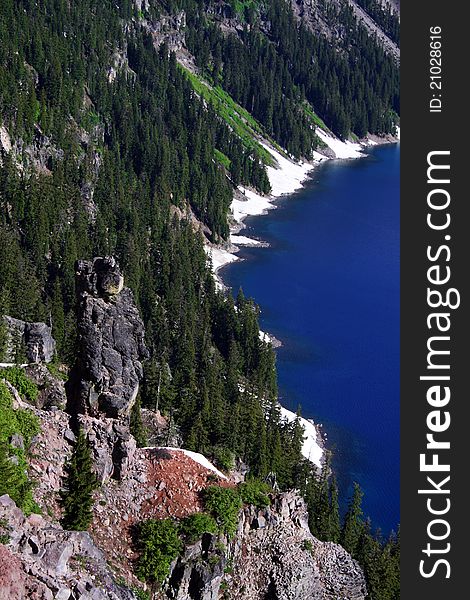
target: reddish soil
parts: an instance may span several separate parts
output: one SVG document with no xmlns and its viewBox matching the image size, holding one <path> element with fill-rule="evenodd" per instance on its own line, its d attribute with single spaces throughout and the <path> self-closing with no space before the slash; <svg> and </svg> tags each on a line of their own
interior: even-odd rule
<svg viewBox="0 0 470 600">
<path fill-rule="evenodd" d="M 147 519 L 183 518 L 191 514 L 202 511 L 200 492 L 209 485 L 234 486 L 232 482 L 220 479 L 213 471 L 207 469 L 182 452 L 159 449 L 137 450 L 135 461 L 135 469 L 129 478 L 122 482 L 111 481 L 97 493 L 94 520 L 90 529 L 91 534 L 97 544 L 103 551 L 109 563 L 117 573 L 130 583 L 136 582 L 132 572 L 137 556 L 132 538 L 136 525 L 141 521 Z"/>
</svg>

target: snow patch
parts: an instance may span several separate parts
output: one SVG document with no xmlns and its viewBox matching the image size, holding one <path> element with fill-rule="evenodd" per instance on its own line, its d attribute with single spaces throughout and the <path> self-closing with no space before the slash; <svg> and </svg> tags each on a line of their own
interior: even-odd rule
<svg viewBox="0 0 470 600">
<path fill-rule="evenodd" d="M 184 453 L 184 454 L 191 458 L 202 466 L 214 472 L 221 478 L 226 480 L 228 478 L 220 471 L 203 455 L 199 453 L 183 449 L 179 450 Z"/>
<path fill-rule="evenodd" d="M 259 240 L 254 239 L 244 236 L 235 234 L 231 234 L 230 240 L 232 244 L 238 245 L 241 246 L 254 246 L 265 245 Z"/>
<path fill-rule="evenodd" d="M 256 216 L 265 214 L 275 207 L 274 200 L 281 196 L 291 194 L 301 188 L 311 171 L 321 162 L 328 159 L 318 152 L 313 152 L 312 162 L 296 162 L 288 158 L 267 144 L 262 142 L 262 146 L 270 153 L 277 166 L 267 166 L 267 172 L 271 187 L 271 194 L 268 198 L 240 185 L 238 189 L 241 193 L 234 198 L 231 205 L 231 211 L 236 225 L 230 239 L 234 245 L 263 245 L 260 241 L 251 239 L 238 233 L 243 222 L 248 216 Z M 316 132 L 319 136 L 334 152 L 337 158 L 358 158 L 364 156 L 361 145 L 357 143 L 344 142 L 326 133 L 318 128 Z M 207 247 L 206 251 L 212 257 L 214 274 L 217 274 L 218 270 L 229 263 L 233 262 L 238 259 L 233 253 L 226 250 Z M 222 284 L 218 279 L 218 284 Z"/>
<path fill-rule="evenodd" d="M 199 453 L 180 448 L 172 447 L 148 447 L 142 449 L 147 450 L 165 450 L 173 452 L 180 452 L 184 454 L 205 468 L 212 471 L 216 474 L 221 478 L 227 480 L 227 477 L 220 471 L 203 455 Z"/>
<path fill-rule="evenodd" d="M 269 334 L 266 333 L 261 330 L 259 330 L 259 339 L 263 342 L 269 343 L 270 342 L 270 338 Z"/>
<path fill-rule="evenodd" d="M 359 143 L 355 143 L 348 141 L 342 141 L 328 134 L 319 128 L 317 128 L 316 133 L 321 140 L 335 153 L 336 159 L 359 158 L 365 156 L 361 151 L 362 147 Z"/>
<path fill-rule="evenodd" d="M 248 216 L 253 216 L 265 214 L 269 210 L 273 208 L 272 198 L 262 196 L 253 191 L 240 186 L 238 189 L 243 195 L 243 199 L 234 198 L 231 205 L 232 213 L 235 221 L 240 224 Z"/>
<path fill-rule="evenodd" d="M 301 162 L 297 163 L 290 160 L 283 156 L 277 151 L 263 143 L 262 146 L 271 154 L 278 164 L 278 167 L 267 166 L 267 171 L 272 190 L 272 196 L 277 197 L 291 193 L 300 188 L 307 177 L 309 172 L 314 168 L 313 164 Z M 318 159 L 321 155 L 315 153 L 314 159 Z"/>
<path fill-rule="evenodd" d="M 7 154 L 11 151 L 12 147 L 11 139 L 9 134 L 6 128 L 2 125 L 0 127 L 0 145 Z"/>
<path fill-rule="evenodd" d="M 204 248 L 207 255 L 211 260 L 212 264 L 213 271 L 216 277 L 216 281 L 219 286 L 222 286 L 222 282 L 220 280 L 217 275 L 218 271 L 224 266 L 233 262 L 239 260 L 237 256 L 222 248 L 205 245 Z"/>
<path fill-rule="evenodd" d="M 319 443 L 320 435 L 315 424 L 312 420 L 308 420 L 301 417 L 300 421 L 305 430 L 304 437 L 304 441 L 302 449 L 302 455 L 308 460 L 314 464 L 320 469 L 322 468 L 322 464 L 321 460 L 324 452 L 323 449 Z M 289 423 L 295 420 L 298 416 L 293 412 L 281 406 L 281 417 L 289 422 Z"/>
</svg>

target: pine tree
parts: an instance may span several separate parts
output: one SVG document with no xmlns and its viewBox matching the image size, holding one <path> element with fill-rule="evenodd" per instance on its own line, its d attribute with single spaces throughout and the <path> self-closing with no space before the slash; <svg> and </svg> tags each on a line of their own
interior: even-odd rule
<svg viewBox="0 0 470 600">
<path fill-rule="evenodd" d="M 74 530 L 87 530 L 92 520 L 93 492 L 98 486 L 97 478 L 92 470 L 93 462 L 89 445 L 88 440 L 80 427 L 76 440 L 72 455 L 69 463 L 66 468 L 67 474 L 64 484 L 64 489 L 61 493 L 63 507 L 64 511 L 61 523 L 65 529 Z"/>
<path fill-rule="evenodd" d="M 138 396 L 131 410 L 130 421 L 130 425 L 129 425 L 131 434 L 133 435 L 136 441 L 138 447 L 142 448 L 148 446 L 147 433 L 142 421 L 141 408 L 141 404 L 140 397 Z"/>
<path fill-rule="evenodd" d="M 341 534 L 341 523 L 339 509 L 339 499 L 337 482 L 335 477 L 333 475 L 330 487 L 330 502 L 329 525 L 329 536 L 330 540 L 336 543 L 339 543 Z"/>
<path fill-rule="evenodd" d="M 341 543 L 346 550 L 354 557 L 357 551 L 361 534 L 363 530 L 362 511 L 361 506 L 363 493 L 358 483 L 354 483 L 354 490 L 345 519 L 341 539 Z"/>
</svg>

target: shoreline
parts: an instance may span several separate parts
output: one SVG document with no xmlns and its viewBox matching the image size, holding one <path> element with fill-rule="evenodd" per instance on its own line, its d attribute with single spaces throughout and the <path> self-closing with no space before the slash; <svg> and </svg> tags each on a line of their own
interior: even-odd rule
<svg viewBox="0 0 470 600">
<path fill-rule="evenodd" d="M 244 222 L 247 217 L 264 215 L 277 207 L 276 202 L 279 198 L 291 195 L 302 188 L 318 165 L 328 160 L 353 160 L 366 157 L 365 149 L 378 145 L 400 142 L 400 130 L 397 126 L 397 137 L 389 136 L 382 138 L 372 136 L 357 142 L 348 141 L 344 142 L 318 128 L 316 133 L 325 144 L 328 155 L 315 151 L 311 162 L 295 162 L 283 156 L 276 150 L 264 143 L 262 144 L 275 160 L 278 167 L 267 166 L 267 171 L 272 190 L 269 197 L 263 196 L 252 190 L 239 186 L 235 192 L 231 205 L 233 221 L 230 227 L 230 240 L 225 247 L 206 245 L 206 252 L 211 259 L 215 280 L 220 287 L 225 287 L 220 272 L 225 266 L 241 259 L 237 255 L 241 247 L 269 247 L 269 243 L 239 234 L 246 228 Z M 320 470 L 325 460 L 327 435 L 314 420 L 301 417 L 301 422 L 305 429 L 302 455 Z M 271 342 L 274 348 L 282 346 L 282 342 L 270 334 L 260 331 L 260 340 Z M 296 419 L 297 415 L 279 403 L 282 418 L 289 423 Z"/>
<path fill-rule="evenodd" d="M 269 247 L 269 243 L 240 234 L 246 227 L 244 222 L 247 217 L 264 215 L 277 208 L 276 201 L 285 196 L 289 196 L 301 189 L 317 167 L 326 161 L 333 160 L 353 160 L 366 157 L 365 150 L 378 145 L 400 142 L 400 130 L 397 126 L 397 137 L 389 135 L 383 138 L 373 135 L 357 142 L 343 141 L 317 128 L 317 134 L 326 145 L 322 152 L 314 151 L 312 162 L 295 161 L 287 158 L 263 141 L 262 146 L 272 155 L 278 167 L 267 166 L 267 171 L 272 190 L 270 196 L 263 196 L 251 189 L 239 185 L 235 192 L 231 205 L 232 221 L 230 228 L 230 237 L 228 242 L 222 246 L 206 243 L 206 251 L 212 262 L 214 275 L 219 286 L 224 286 L 219 272 L 227 265 L 241 259 L 237 255 L 241 247 Z"/>
</svg>

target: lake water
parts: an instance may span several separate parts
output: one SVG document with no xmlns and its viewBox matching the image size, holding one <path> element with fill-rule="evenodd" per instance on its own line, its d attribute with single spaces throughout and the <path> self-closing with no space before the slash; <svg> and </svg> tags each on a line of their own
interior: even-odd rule
<svg viewBox="0 0 470 600">
<path fill-rule="evenodd" d="M 399 156 L 399 145 L 384 145 L 373 149 L 367 158 L 348 161 L 327 161 L 315 171 L 311 180 L 301 191 L 278 202 L 279 208 L 265 216 L 248 218 L 245 234 L 269 242 L 270 248 L 244 248 L 240 255 L 246 260 L 227 266 L 221 274 L 225 282 L 236 290 L 241 286 L 247 296 L 252 296 L 261 307 L 261 328 L 277 337 L 284 345 L 277 350 L 279 387 L 282 404 L 294 411 L 300 405 L 304 416 L 322 424 L 328 437 L 327 446 L 334 451 L 333 465 L 344 497 L 351 493 L 353 481 L 358 481 L 365 493 L 363 508 L 375 527 L 381 527 L 386 534 L 399 523 Z"/>
</svg>

